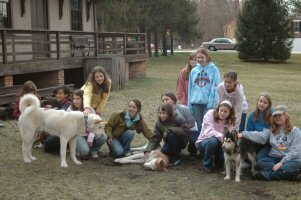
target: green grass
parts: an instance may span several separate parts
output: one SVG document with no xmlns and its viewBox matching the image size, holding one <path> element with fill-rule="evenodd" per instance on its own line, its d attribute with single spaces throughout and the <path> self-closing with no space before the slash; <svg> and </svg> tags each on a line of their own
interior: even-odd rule
<svg viewBox="0 0 301 200">
<path fill-rule="evenodd" d="M 273 182 L 251 181 L 249 173 L 242 175 L 242 182 L 238 184 L 233 181 L 224 181 L 223 176 L 216 174 L 207 174 L 198 170 L 201 166 L 201 160 L 185 156 L 180 166 L 171 169 L 163 173 L 144 170 L 140 165 L 115 166 L 110 157 L 101 158 L 97 160 L 84 161 L 82 166 L 75 166 L 68 157 L 69 169 L 61 169 L 59 155 L 46 154 L 40 150 L 33 150 L 38 160 L 31 164 L 24 164 L 21 158 L 21 139 L 15 121 L 5 121 L 6 129 L 0 129 L 0 199 L 253 199 L 298 199 L 301 191 L 300 183 L 284 181 Z M 249 104 L 249 111 L 254 110 L 258 96 L 261 92 L 266 91 L 271 94 L 274 105 L 282 102 L 286 105 L 295 125 L 301 128 L 301 109 L 299 109 L 301 96 L 300 90 L 301 74 L 301 55 L 293 55 L 289 61 L 284 63 L 242 62 L 238 60 L 236 54 L 228 53 L 215 53 L 211 53 L 213 61 L 219 66 L 222 75 L 229 70 L 234 70 L 238 72 L 239 80 L 243 85 Z M 161 93 L 168 91 L 175 92 L 178 75 L 180 70 L 187 62 L 188 53 L 179 53 L 174 56 L 151 58 L 148 63 L 147 78 L 129 81 L 125 90 L 112 92 L 110 99 L 103 116 L 107 120 L 112 113 L 125 109 L 130 99 L 139 98 L 142 102 L 142 112 L 149 126 L 153 129 L 157 116 L 156 110 L 160 103 Z M 136 134 L 133 146 L 144 144 L 146 141 L 143 136 Z M 106 155 L 108 151 L 105 145 L 104 152 Z"/>
</svg>

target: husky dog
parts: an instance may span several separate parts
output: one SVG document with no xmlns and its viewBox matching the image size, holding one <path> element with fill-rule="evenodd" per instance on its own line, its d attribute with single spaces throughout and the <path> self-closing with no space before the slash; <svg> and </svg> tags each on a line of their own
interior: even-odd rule
<svg viewBox="0 0 301 200">
<path fill-rule="evenodd" d="M 235 177 L 235 182 L 240 182 L 241 166 L 241 160 L 240 149 L 238 141 L 237 131 L 235 131 L 235 130 L 230 133 L 228 129 L 226 127 L 224 130 L 224 137 L 222 147 L 224 151 L 225 163 L 226 171 L 226 175 L 224 179 L 225 180 L 230 180 L 230 176 L 232 165 L 235 167 L 236 174 Z"/>
<path fill-rule="evenodd" d="M 60 137 L 60 141 L 61 167 L 68 167 L 66 160 L 66 152 L 67 144 L 69 141 L 70 150 L 71 159 L 78 165 L 82 163 L 76 159 L 75 153 L 77 136 L 80 135 L 86 131 L 94 132 L 97 136 L 98 135 L 102 134 L 102 129 L 104 125 L 102 119 L 98 115 L 92 114 L 86 116 L 81 112 L 77 111 L 69 112 L 65 112 L 64 110 L 60 110 L 46 109 L 40 108 L 40 101 L 35 95 L 31 94 L 25 94 L 20 100 L 20 108 L 21 114 L 18 123 L 22 139 L 22 149 L 23 159 L 25 163 L 29 163 L 37 159 L 32 155 L 32 146 L 39 132 L 44 131 L 50 134 Z"/>
<path fill-rule="evenodd" d="M 121 164 L 127 164 L 131 163 L 142 164 L 144 168 L 149 169 L 156 171 L 166 171 L 169 165 L 169 157 L 165 154 L 164 154 L 159 150 L 155 150 L 151 151 L 149 158 L 146 161 L 145 159 L 143 150 L 147 149 L 146 148 L 146 145 L 143 146 L 138 148 L 131 148 L 131 152 L 135 153 L 133 155 L 121 158 L 115 159 L 114 162 Z"/>
</svg>

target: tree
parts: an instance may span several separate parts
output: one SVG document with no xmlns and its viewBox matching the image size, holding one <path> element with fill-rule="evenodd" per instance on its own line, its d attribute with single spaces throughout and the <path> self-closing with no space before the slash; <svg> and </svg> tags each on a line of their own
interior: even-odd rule
<svg viewBox="0 0 301 200">
<path fill-rule="evenodd" d="M 238 44 L 237 47 L 239 58 L 243 60 L 262 59 L 266 61 L 272 58 L 283 61 L 288 59 L 291 54 L 293 35 L 293 30 L 291 26 L 291 20 L 289 16 L 289 8 L 285 1 L 281 0 L 249 0 L 244 3 L 243 10 L 239 17 L 237 31 L 236 35 Z"/>
</svg>

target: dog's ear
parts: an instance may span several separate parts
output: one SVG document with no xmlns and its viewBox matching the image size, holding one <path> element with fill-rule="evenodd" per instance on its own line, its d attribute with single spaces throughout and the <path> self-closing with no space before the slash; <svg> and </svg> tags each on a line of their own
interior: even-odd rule
<svg viewBox="0 0 301 200">
<path fill-rule="evenodd" d="M 224 128 L 224 137 L 229 137 L 230 132 L 229 131 L 225 126 Z"/>
<path fill-rule="evenodd" d="M 233 136 L 233 140 L 234 138 L 235 144 L 238 140 L 238 132 L 235 130 L 234 129 L 231 133 Z"/>
<path fill-rule="evenodd" d="M 99 116 L 98 115 L 94 117 L 93 120 L 94 124 L 98 124 L 103 122 L 103 119 Z"/>
</svg>

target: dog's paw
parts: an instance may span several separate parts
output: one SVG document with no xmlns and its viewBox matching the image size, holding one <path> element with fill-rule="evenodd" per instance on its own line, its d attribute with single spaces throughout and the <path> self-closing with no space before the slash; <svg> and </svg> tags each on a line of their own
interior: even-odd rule
<svg viewBox="0 0 301 200">
<path fill-rule="evenodd" d="M 61 163 L 61 167 L 66 168 L 68 167 L 68 164 L 66 163 Z"/>
<path fill-rule="evenodd" d="M 224 180 L 230 180 L 230 178 L 231 177 L 228 176 L 224 177 Z"/>
<path fill-rule="evenodd" d="M 235 182 L 240 182 L 240 178 L 235 178 Z"/>
<path fill-rule="evenodd" d="M 83 163 L 77 160 L 74 160 L 74 163 L 77 165 L 81 165 Z"/>
<path fill-rule="evenodd" d="M 37 159 L 37 158 L 33 156 L 29 159 L 32 161 L 36 161 Z"/>
<path fill-rule="evenodd" d="M 33 161 L 29 159 L 24 159 L 24 162 L 27 163 L 31 163 Z"/>
<path fill-rule="evenodd" d="M 121 163 L 121 159 L 115 159 L 114 162 L 117 163 Z"/>
</svg>

